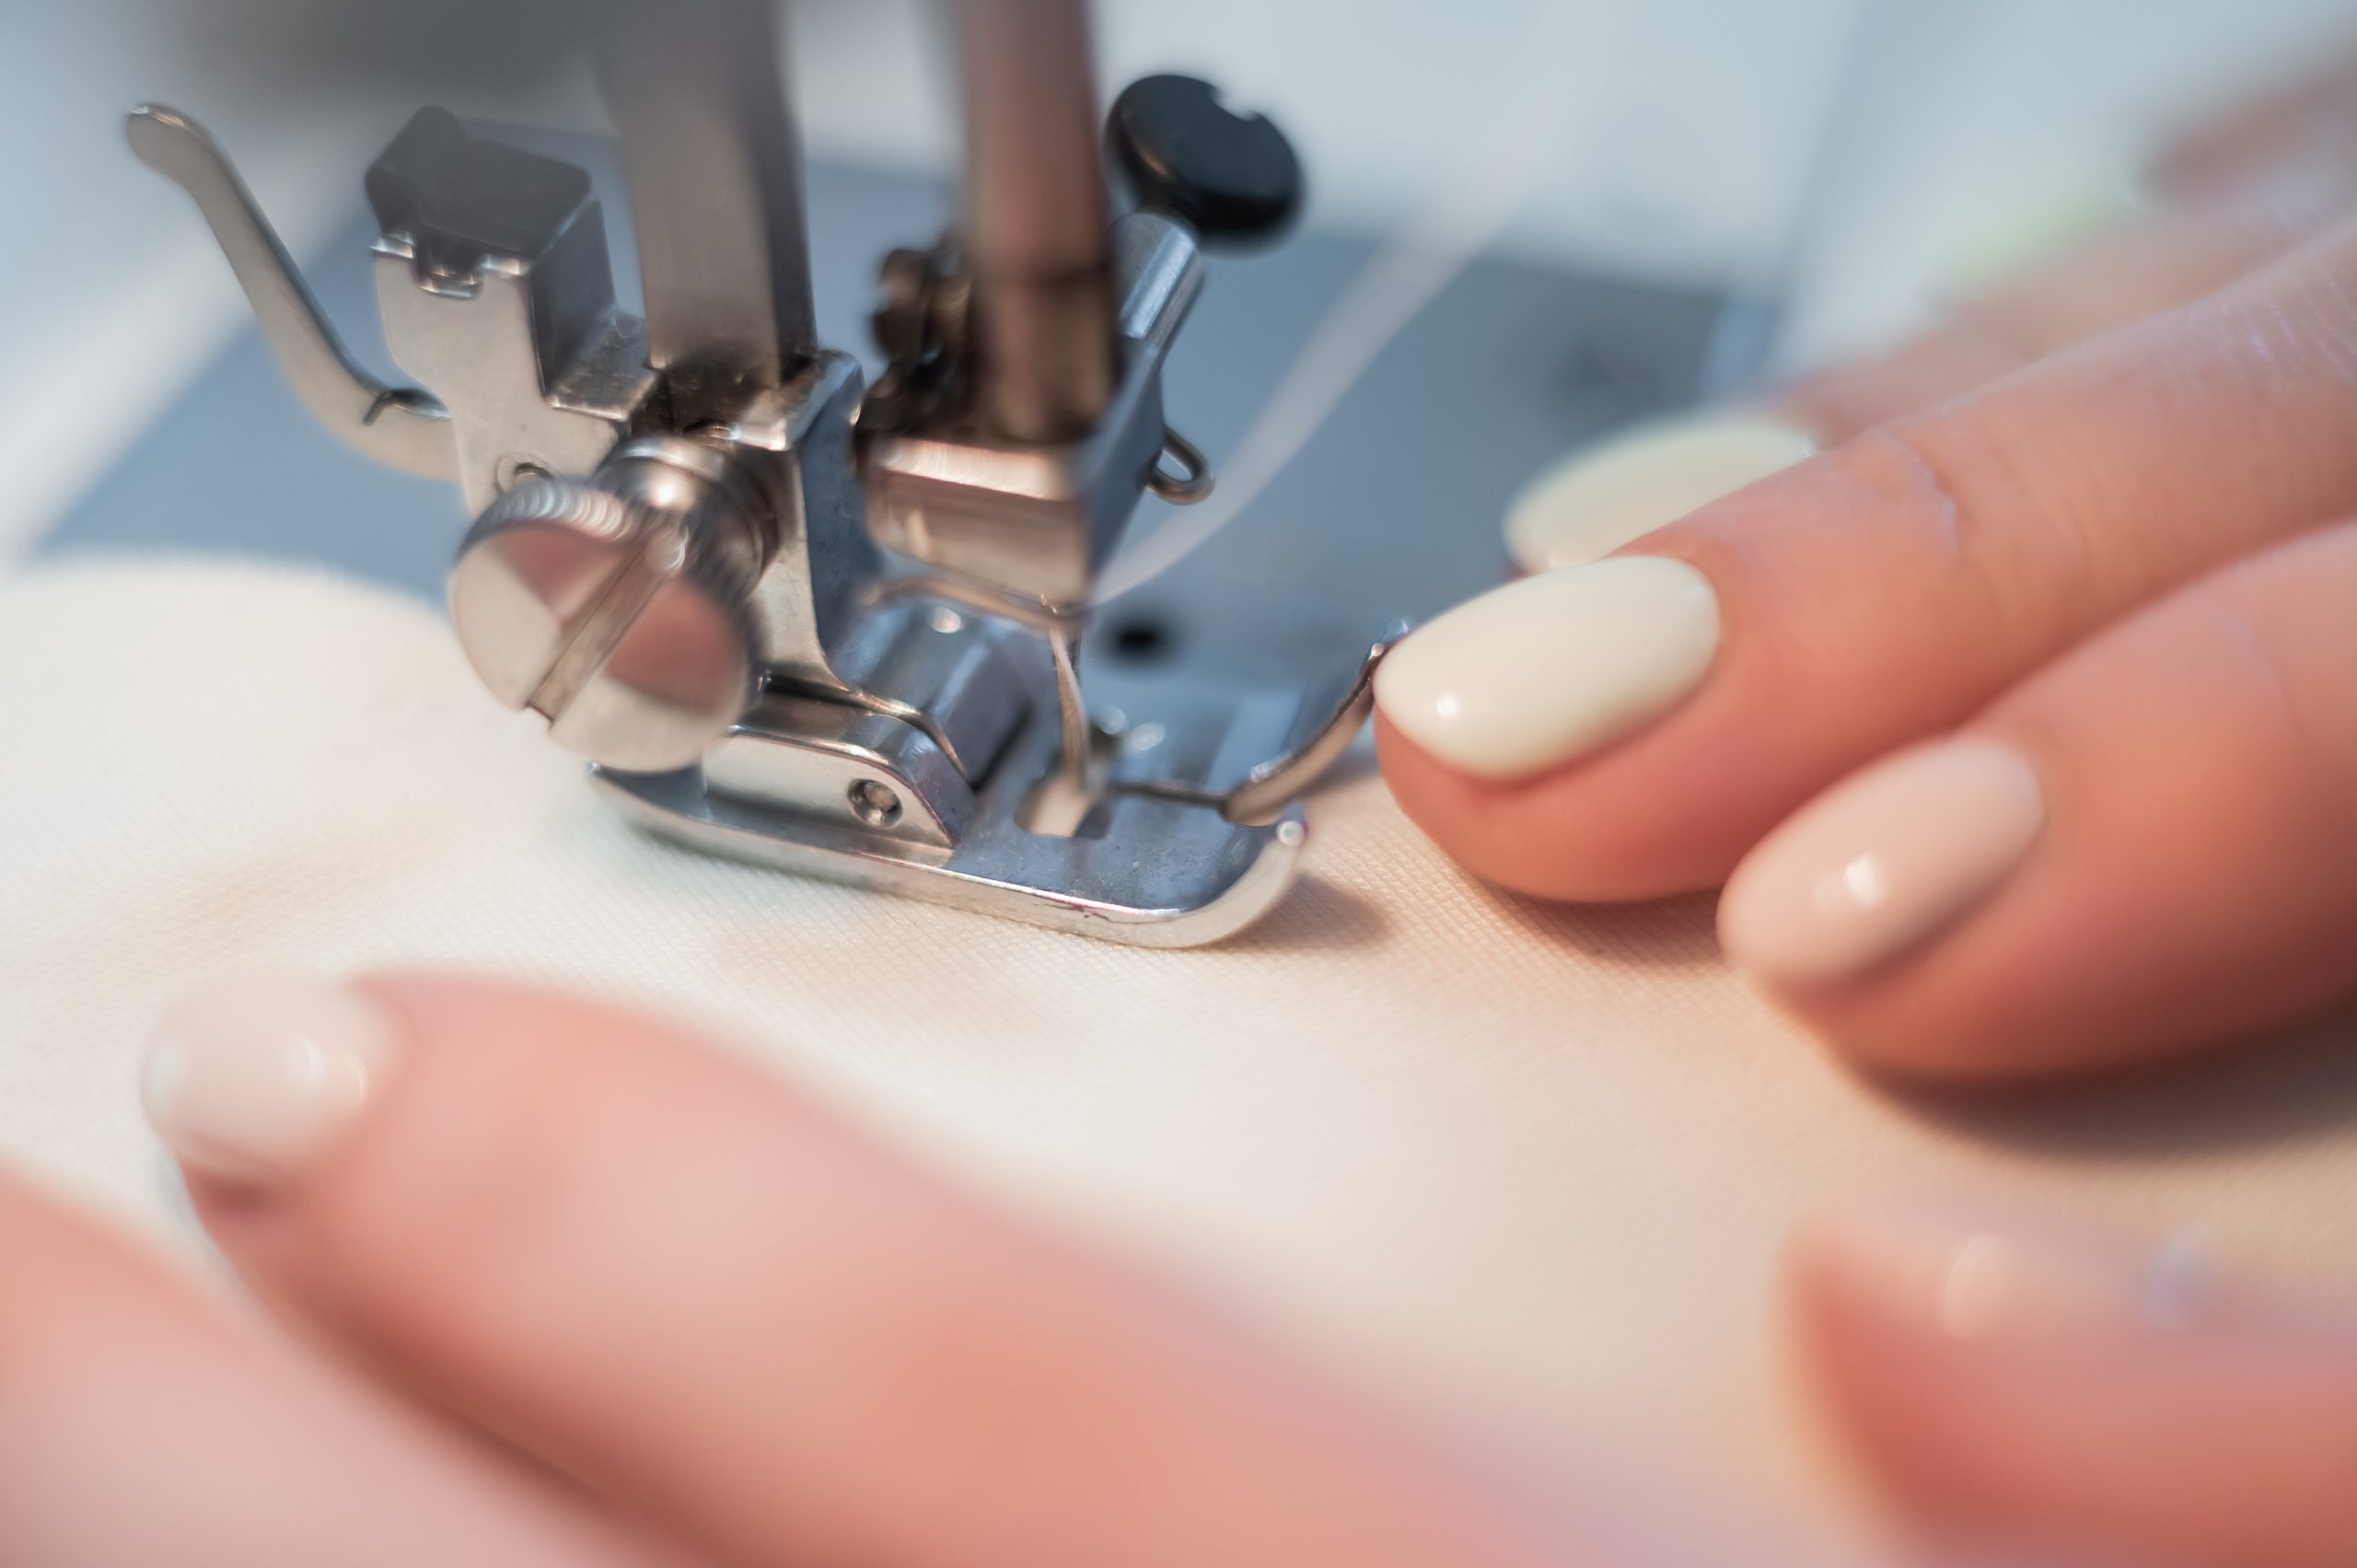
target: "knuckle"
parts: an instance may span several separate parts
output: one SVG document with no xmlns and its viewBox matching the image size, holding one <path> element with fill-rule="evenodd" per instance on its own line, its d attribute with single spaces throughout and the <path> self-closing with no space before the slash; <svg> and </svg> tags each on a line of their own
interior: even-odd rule
<svg viewBox="0 0 2357 1568">
<path fill-rule="evenodd" d="M 1883 519 L 1907 519 L 1914 537 L 1935 552 L 1935 565 L 1949 575 L 1943 589 L 1965 625 L 1977 627 L 1994 647 L 2047 646 L 2060 609 L 2078 595 L 2084 575 L 2084 540 L 2039 493 L 2019 455 L 1976 425 L 1970 412 L 1959 409 L 1882 425 L 1859 437 L 1843 454 L 1852 477 L 1868 488 Z"/>
</svg>

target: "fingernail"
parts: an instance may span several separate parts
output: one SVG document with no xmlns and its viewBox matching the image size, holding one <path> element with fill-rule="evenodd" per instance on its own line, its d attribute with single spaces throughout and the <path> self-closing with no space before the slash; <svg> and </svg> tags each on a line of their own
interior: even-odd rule
<svg viewBox="0 0 2357 1568">
<path fill-rule="evenodd" d="M 2025 857 L 2043 828 L 2046 807 L 2037 775 L 2019 753 L 1993 741 L 1968 738 L 1920 747 L 1875 765 L 1820 796 L 1758 845 L 1730 877 L 1719 907 L 1722 947 L 1736 965 L 1778 981 L 1803 984 L 1844 979 L 1897 957 L 1945 929 L 1991 893 Z"/>
<path fill-rule="evenodd" d="M 352 988 L 296 973 L 265 973 L 224 981 L 188 996 L 168 1015 L 148 1046 L 142 1083 L 144 1108 L 153 1129 L 186 1166 L 217 1179 L 255 1186 L 275 1185 L 299 1176 L 332 1145 L 361 1111 L 400 1050 L 400 1028 L 378 1005 Z"/>
<path fill-rule="evenodd" d="M 1525 578 L 1470 600 L 1419 629 L 1389 655 L 1377 672 L 1376 701 L 1387 717 L 1409 738 L 1449 766 L 1483 778 L 1505 780 L 1527 776 L 1588 754 L 1634 731 L 1677 704 L 1702 679 L 1715 652 L 1719 633 L 1718 601 L 1706 577 L 1687 563 L 1666 558 L 1621 557 Z"/>
<path fill-rule="evenodd" d="M 1809 1237 L 1817 1269 L 1886 1315 L 1941 1338 L 1973 1342 L 2058 1342 L 2138 1328 L 2173 1331 L 2192 1330 L 2212 1315 L 2217 1295 L 2211 1248 L 2200 1232 L 2186 1228 L 2150 1244 L 2057 1222 L 1976 1214 L 1960 1207 L 1913 1202 L 1878 1203 L 1852 1210 L 1821 1223 Z"/>
<path fill-rule="evenodd" d="M 1624 545 L 1748 485 L 1817 454 L 1815 436 L 1796 425 L 1756 416 L 1716 414 L 1648 425 L 1578 452 L 1544 472 L 1519 494 L 1508 507 L 1504 532 L 1511 555 L 1522 571 L 1536 573 L 1599 560 Z"/>
</svg>

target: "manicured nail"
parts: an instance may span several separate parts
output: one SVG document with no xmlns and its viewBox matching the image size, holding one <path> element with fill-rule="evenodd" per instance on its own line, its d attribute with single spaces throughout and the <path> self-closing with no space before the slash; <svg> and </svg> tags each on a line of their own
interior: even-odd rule
<svg viewBox="0 0 2357 1568">
<path fill-rule="evenodd" d="M 1908 951 L 1948 927 L 1991 894 L 2027 854 L 2045 823 L 2044 799 L 2037 776 L 2019 753 L 1991 740 L 1965 738 L 1922 746 L 1877 764 L 1817 797 L 1756 847 L 1729 879 L 1718 911 L 1722 945 L 1736 964 L 1776 981 L 1806 985 L 1853 976 Z"/>
<path fill-rule="evenodd" d="M 1377 672 L 1376 697 L 1384 714 L 1408 738 L 1450 767 L 1484 778 L 1504 780 L 1527 776 L 1586 755 L 1634 731 L 1677 704 L 1702 679 L 1715 652 L 1719 632 L 1718 602 L 1707 579 L 1689 564 L 1666 558 L 1621 557 L 1525 578 L 1470 600 L 1422 627 L 1390 654 Z"/>
<path fill-rule="evenodd" d="M 2135 1328 L 2175 1331 L 2194 1329 L 2213 1312 L 2217 1293 L 2210 1247 L 2200 1232 L 2184 1229 L 2151 1244 L 2056 1221 L 1983 1214 L 1935 1203 L 1890 1202 L 1858 1207 L 1820 1223 L 1809 1235 L 1808 1250 L 1816 1269 L 1890 1317 L 1943 1338 L 1973 1342 L 2036 1343 L 2108 1336 Z"/>
<path fill-rule="evenodd" d="M 1578 452 L 1546 471 L 1524 489 L 1509 505 L 1504 530 L 1510 553 L 1522 571 L 1535 573 L 1600 560 L 1623 545 L 1816 454 L 1818 446 L 1809 431 L 1756 415 L 1715 414 L 1649 425 Z"/>
<path fill-rule="evenodd" d="M 271 1186 L 299 1176 L 332 1144 L 359 1114 L 401 1047 L 399 1027 L 376 1003 L 355 990 L 304 975 L 269 972 L 218 983 L 185 998 L 166 1018 L 148 1047 L 141 1087 L 150 1125 L 185 1165 L 215 1178 L 253 1186 Z"/>
</svg>

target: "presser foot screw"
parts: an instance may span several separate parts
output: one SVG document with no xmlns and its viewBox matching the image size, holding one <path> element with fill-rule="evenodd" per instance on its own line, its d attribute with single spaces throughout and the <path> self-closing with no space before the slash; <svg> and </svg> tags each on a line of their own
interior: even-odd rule
<svg viewBox="0 0 2357 1568">
<path fill-rule="evenodd" d="M 763 537 L 749 504 L 716 454 L 673 438 L 649 438 L 627 447 L 588 481 L 526 476 L 486 511 L 467 538 L 448 581 L 449 610 L 461 645 L 484 684 L 508 706 L 540 713 L 558 743 L 606 767 L 631 772 L 665 772 L 693 763 L 740 718 L 758 689 L 761 662 L 747 605 L 764 560 Z"/>
<path fill-rule="evenodd" d="M 850 787 L 848 797 L 852 811 L 865 825 L 880 830 L 891 827 L 900 819 L 903 810 L 902 802 L 891 789 L 872 780 L 860 780 Z"/>
</svg>

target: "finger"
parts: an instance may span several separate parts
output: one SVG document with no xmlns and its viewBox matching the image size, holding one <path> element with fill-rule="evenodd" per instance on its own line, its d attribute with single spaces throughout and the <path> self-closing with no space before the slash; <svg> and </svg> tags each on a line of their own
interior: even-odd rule
<svg viewBox="0 0 2357 1568">
<path fill-rule="evenodd" d="M 2026 366 L 2039 355 L 1975 328 L 1945 320 L 1893 348 L 1809 374 L 1774 392 L 1770 404 L 1778 416 L 1813 433 L 1822 446 L 1836 447 L 1879 424 L 1981 388 Z"/>
<path fill-rule="evenodd" d="M 1953 307 L 1941 325 L 1891 351 L 1812 375 L 1781 390 L 1772 401 L 1780 416 L 1816 433 L 1824 445 L 1837 445 L 1887 421 L 1933 407 L 2065 350 L 2215 293 L 2321 236 L 2357 205 L 2357 158 L 2293 186 L 2243 192 L 2150 214 L 2126 228 L 2095 237 L 2021 279 Z"/>
<path fill-rule="evenodd" d="M 2344 223 L 2357 199 L 2357 158 L 2296 180 L 2276 180 L 2198 203 L 2159 210 L 2125 229 L 2096 237 L 2029 276 L 1954 308 L 1959 323 L 2031 362 L 2219 291 Z"/>
<path fill-rule="evenodd" d="M 2151 180 L 2157 190 L 2173 194 L 2197 194 L 2245 184 L 2280 169 L 2322 159 L 2346 161 L 2357 124 L 2357 52 L 2332 60 L 2321 69 L 2195 126 L 2171 142 L 2155 162 Z"/>
<path fill-rule="evenodd" d="M 2243 160 L 2219 163 L 2218 177 L 2130 224 L 2090 235 L 2009 282 L 1956 302 L 1939 325 L 1891 350 L 1814 374 L 1779 390 L 1760 408 L 1707 412 L 1645 426 L 1573 453 L 1527 486 L 1509 505 L 1505 527 L 1508 552 L 1523 572 L 1590 562 L 1764 477 L 1882 424 L 1968 392 L 2065 349 L 2204 297 L 2327 233 L 2357 208 L 2357 157 L 2348 157 L 2346 140 L 2285 136 L 2253 145 Z"/>
<path fill-rule="evenodd" d="M 1988 384 L 2062 349 L 2210 294 L 2314 236 L 2357 201 L 2347 180 L 2300 202 L 2243 198 L 2153 217 L 2134 229 L 2093 242 L 2021 283 L 1958 309 L 1953 319 L 1891 352 L 1817 374 L 1778 392 L 1764 409 L 1706 412 L 1642 426 L 1581 449 L 1539 475 L 1509 504 L 1504 530 L 1510 556 L 1526 574 L 1586 563 L 1869 428 Z"/>
<path fill-rule="evenodd" d="M 7 1260 L 0 1301 L 0 1562 L 50 1568 L 226 1568 L 327 1563 L 345 1568 L 412 1568 L 419 1562 L 493 1562 L 528 1568 L 622 1568 L 656 1560 L 550 1485 L 226 1312 L 123 1244 L 0 1179 L 0 1255 Z"/>
<path fill-rule="evenodd" d="M 2224 295 L 2051 360 L 1966 400 L 1880 429 L 1648 537 L 1642 552 L 1528 578 L 1457 609 L 1413 634 L 1387 658 L 1377 679 L 1383 766 L 1399 803 L 1447 850 L 1483 876 L 1557 898 L 1635 898 L 1714 885 L 1769 828 L 1829 783 L 1887 750 L 1963 721 L 2005 687 L 2119 615 L 2212 566 L 2345 510 L 2357 490 L 2357 233 L 2343 232 Z"/>
<path fill-rule="evenodd" d="M 2357 1560 L 2357 1495 L 2348 1484 L 2351 1456 L 2357 1453 L 2357 1309 L 2223 1276 L 2197 1235 L 2182 1234 L 2152 1246 L 2041 1217 L 1917 1203 L 1848 1211 L 1812 1226 L 1794 1249 L 1794 1296 L 1802 1343 L 1862 1455 L 1906 1497 L 1934 1518 L 1986 1535 L 2035 1535 L 2072 1545 L 2149 1552 L 2158 1561 L 2275 1568 L 2336 1568 Z"/>
<path fill-rule="evenodd" d="M 2205 297 L 2328 232 L 2357 207 L 2357 163 L 2346 134 L 2357 78 L 2346 65 L 2337 74 L 2187 139 L 2164 155 L 2149 184 L 2159 203 L 2127 222 L 2092 232 L 2011 280 L 1956 300 L 1944 323 L 1891 353 L 1834 367 L 1798 382 L 1779 397 L 1779 412 L 1835 445 L 1877 424 L 1975 389 L 2003 374 L 2154 315 Z"/>
<path fill-rule="evenodd" d="M 2003 698 L 1957 739 L 1903 754 L 1840 786 L 1772 835 L 1736 870 L 1720 907 L 1724 946 L 1855 1056 L 1902 1072 L 1977 1076 L 2078 1071 L 2212 1041 L 2299 1016 L 2357 989 L 2357 524 L 2293 541 L 2200 583 L 2115 628 Z"/>
<path fill-rule="evenodd" d="M 155 1120 L 199 1171 L 198 1200 L 214 1236 L 259 1289 L 400 1369 L 439 1400 L 730 1561 L 990 1565 L 1539 1562 L 1561 1550 L 1478 1469 L 1422 1431 L 1340 1394 L 1176 1296 L 964 1200 L 748 1069 L 658 1026 L 591 1006 L 483 984 L 411 978 L 372 981 L 365 993 L 288 982 L 197 1002 L 158 1040 Z"/>
</svg>

